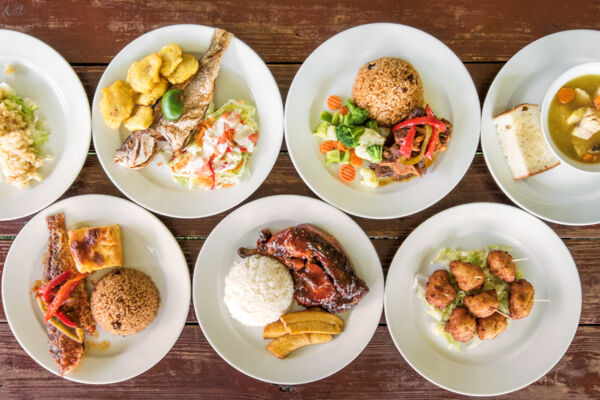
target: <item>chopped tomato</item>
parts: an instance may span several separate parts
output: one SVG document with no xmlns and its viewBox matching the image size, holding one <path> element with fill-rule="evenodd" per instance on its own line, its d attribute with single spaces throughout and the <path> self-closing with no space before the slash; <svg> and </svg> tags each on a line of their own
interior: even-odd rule
<svg viewBox="0 0 600 400">
<path fill-rule="evenodd" d="M 258 133 L 254 133 L 254 134 L 248 136 L 248 139 L 254 143 L 256 143 L 258 140 L 259 135 Z"/>
</svg>

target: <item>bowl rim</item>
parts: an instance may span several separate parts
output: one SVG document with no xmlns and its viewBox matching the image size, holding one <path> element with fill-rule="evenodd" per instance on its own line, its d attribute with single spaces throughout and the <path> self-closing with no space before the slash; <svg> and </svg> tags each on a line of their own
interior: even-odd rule
<svg viewBox="0 0 600 400">
<path fill-rule="evenodd" d="M 560 88 L 566 83 L 580 76 L 587 75 L 600 75 L 600 61 L 579 64 L 566 70 L 562 73 L 549 85 L 544 97 L 541 109 L 541 123 L 542 133 L 547 145 L 555 156 L 564 164 L 569 167 L 585 173 L 600 173 L 600 163 L 591 164 L 580 162 L 569 157 L 560 150 L 555 144 L 551 136 L 548 126 L 548 114 L 550 105 L 554 97 Z"/>
</svg>

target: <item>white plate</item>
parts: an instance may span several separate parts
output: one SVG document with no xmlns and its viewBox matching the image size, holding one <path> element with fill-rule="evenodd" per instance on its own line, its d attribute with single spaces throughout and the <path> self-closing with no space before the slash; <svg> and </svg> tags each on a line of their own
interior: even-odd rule
<svg viewBox="0 0 600 400">
<path fill-rule="evenodd" d="M 413 231 L 397 251 L 387 276 L 385 295 L 385 315 L 390 333 L 398 349 L 406 360 L 416 371 L 436 385 L 455 392 L 473 396 L 496 395 L 510 392 L 526 386 L 543 376 L 560 360 L 568 348 L 577 330 L 581 309 L 581 287 L 576 266 L 568 250 L 560 238 L 545 224 L 536 218 L 514 207 L 491 203 L 473 203 L 448 209 L 430 218 Z M 550 302 L 536 302 L 529 316 L 525 319 L 512 322 L 507 330 L 493 340 L 483 342 L 476 347 L 459 352 L 448 349 L 445 337 L 435 336 L 431 327 L 433 320 L 423 299 L 417 297 L 413 284 L 415 273 L 431 274 L 437 267 L 431 263 L 441 248 L 479 249 L 491 244 L 502 244 L 512 247 L 515 258 L 529 258 L 518 263 L 526 278 L 535 287 L 536 299 L 550 299 Z"/>
<path fill-rule="evenodd" d="M 87 195 L 69 198 L 52 205 L 35 216 L 22 229 L 12 245 L 6 259 L 2 279 L 2 299 L 6 316 L 14 335 L 24 350 L 37 362 L 52 373 L 58 374 L 58 369 L 49 352 L 47 336 L 43 319 L 31 290 L 35 281 L 41 279 L 43 271 L 42 260 L 47 250 L 48 234 L 45 217 L 61 212 L 65 214 L 67 229 L 119 223 L 123 231 L 124 266 L 140 270 L 150 276 L 160 292 L 161 305 L 154 321 L 141 333 L 125 337 L 114 336 L 102 330 L 98 324 L 99 337 L 86 337 L 90 342 L 110 341 L 108 350 L 94 350 L 94 346 L 87 346 L 90 354 L 86 354 L 80 366 L 65 378 L 77 382 L 93 384 L 103 384 L 123 381 L 141 374 L 161 360 L 176 342 L 185 324 L 190 304 L 190 280 L 187 265 L 179 246 L 170 232 L 156 217 L 142 208 L 126 200 L 104 195 Z M 97 281 L 104 271 L 99 271 L 90 276 L 93 281 Z"/>
<path fill-rule="evenodd" d="M 198 25 L 173 25 L 151 31 L 137 38 L 119 52 L 106 69 L 98 85 L 94 98 L 92 112 L 94 146 L 104 170 L 115 185 L 130 199 L 159 214 L 182 218 L 195 218 L 213 215 L 234 207 L 252 194 L 266 178 L 276 161 L 281 145 L 283 134 L 283 108 L 280 92 L 272 75 L 267 66 L 253 50 L 236 37 L 232 40 L 222 59 L 222 66 L 217 80 L 214 101 L 217 108 L 231 98 L 252 101 L 257 107 L 257 118 L 260 136 L 256 149 L 249 160 L 249 173 L 233 188 L 210 191 L 199 189 L 189 190 L 173 181 L 167 166 L 156 164 L 166 162 L 159 153 L 150 166 L 140 170 L 132 170 L 114 165 L 111 158 L 129 133 L 123 126 L 118 130 L 109 128 L 103 121 L 99 108 L 101 89 L 120 79 L 124 81 L 130 64 L 158 50 L 163 46 L 172 42 L 179 44 L 184 51 L 199 57 L 208 48 L 214 28 Z"/>
<path fill-rule="evenodd" d="M 567 165 L 560 165 L 544 173 L 519 181 L 514 180 L 501 150 L 492 118 L 497 115 L 521 103 L 542 104 L 546 91 L 555 79 L 566 70 L 578 64 L 600 60 L 600 31 L 588 30 L 572 30 L 549 35 L 530 44 L 515 54 L 496 76 L 487 94 L 482 111 L 481 134 L 482 148 L 488 168 L 496 182 L 506 195 L 517 205 L 539 217 L 552 222 L 568 225 L 592 225 L 600 222 L 600 175 L 595 175 L 575 170 Z"/>
<path fill-rule="evenodd" d="M 267 197 L 254 201 L 239 208 L 222 220 L 211 233 L 202 248 L 196 262 L 193 280 L 193 298 L 196 315 L 205 336 L 217 353 L 236 369 L 256 379 L 279 384 L 300 384 L 322 379 L 342 369 L 358 356 L 370 341 L 380 321 L 383 304 L 383 274 L 378 256 L 369 238 L 353 220 L 338 210 L 318 200 L 305 197 L 288 195 Z M 299 349 L 281 361 L 264 348 L 270 341 L 262 340 L 262 327 L 247 327 L 232 319 L 223 301 L 224 279 L 234 262 L 238 259 L 237 250 L 241 247 L 255 247 L 259 232 L 266 227 L 274 233 L 299 223 L 312 223 L 336 237 L 348 255 L 357 274 L 366 282 L 370 291 L 353 309 L 340 315 L 345 321 L 345 330 L 330 342 Z"/>
<path fill-rule="evenodd" d="M 480 107 L 477 93 L 470 75 L 458 57 L 439 40 L 421 30 L 398 24 L 379 23 L 359 26 L 337 34 L 318 47 L 305 61 L 293 80 L 286 102 L 285 127 L 286 143 L 295 167 L 307 185 L 322 199 L 351 214 L 368 218 L 384 219 L 410 215 L 429 207 L 441 199 L 455 187 L 468 169 L 477 148 L 480 123 L 479 119 Z M 436 114 L 453 122 L 454 130 L 447 152 L 441 154 L 424 178 L 391 184 L 377 189 L 369 189 L 361 185 L 358 178 L 350 185 L 342 183 L 337 176 L 338 166 L 326 167 L 318 142 L 311 134 L 318 124 L 321 111 L 326 110 L 326 99 L 334 93 L 344 98 L 350 97 L 355 76 L 361 66 L 367 62 L 385 56 L 399 57 L 409 62 L 418 70 L 423 82 L 426 103 L 430 104 Z"/>
<path fill-rule="evenodd" d="M 20 190 L 4 182 L 0 182 L 0 220 L 9 220 L 23 217 L 38 211 L 58 199 L 70 186 L 76 178 L 87 156 L 90 143 L 91 128 L 89 104 L 85 91 L 78 77 L 66 60 L 46 43 L 26 34 L 9 30 L 0 30 L 0 80 L 8 83 L 20 96 L 32 98 L 39 103 L 39 116 L 45 120 L 45 125 L 50 133 L 48 142 L 42 146 L 43 152 L 52 156 L 38 171 L 43 179 L 41 182 L 34 182 L 24 189 Z M 4 64 L 11 64 L 16 68 L 13 75 L 4 74 Z"/>
</svg>

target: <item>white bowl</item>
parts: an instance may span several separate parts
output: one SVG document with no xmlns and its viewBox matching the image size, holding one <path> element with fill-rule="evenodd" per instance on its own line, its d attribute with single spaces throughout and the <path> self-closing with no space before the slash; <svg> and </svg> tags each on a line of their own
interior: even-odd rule
<svg viewBox="0 0 600 400">
<path fill-rule="evenodd" d="M 551 84 L 546 93 L 543 101 L 541 110 L 542 126 L 543 135 L 548 145 L 557 158 L 564 164 L 583 172 L 594 173 L 600 173 L 600 163 L 590 164 L 577 161 L 564 154 L 555 144 L 550 134 L 548 126 L 548 111 L 553 98 L 561 87 L 568 82 L 578 77 L 585 75 L 600 75 L 600 62 L 592 62 L 578 65 L 565 71 Z"/>
</svg>

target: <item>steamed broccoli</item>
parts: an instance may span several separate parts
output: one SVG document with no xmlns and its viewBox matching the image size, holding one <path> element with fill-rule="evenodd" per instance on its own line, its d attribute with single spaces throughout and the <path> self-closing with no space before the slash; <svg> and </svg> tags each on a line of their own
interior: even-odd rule
<svg viewBox="0 0 600 400">
<path fill-rule="evenodd" d="M 346 117 L 347 124 L 356 126 L 364 124 L 367 120 L 368 116 L 368 112 L 366 109 L 356 106 L 350 98 L 346 102 L 349 112 Z"/>
<path fill-rule="evenodd" d="M 367 151 L 370 157 L 370 161 L 374 163 L 378 163 L 382 161 L 382 145 L 372 145 L 367 147 Z"/>
<path fill-rule="evenodd" d="M 359 144 L 359 140 L 360 136 L 364 133 L 365 129 L 364 127 L 351 127 L 344 125 L 336 125 L 336 134 L 337 140 L 341 142 L 344 145 L 349 148 L 356 148 Z"/>
<path fill-rule="evenodd" d="M 368 120 L 365 125 L 366 127 L 376 131 L 378 130 L 378 126 L 376 121 L 374 120 Z"/>
</svg>

